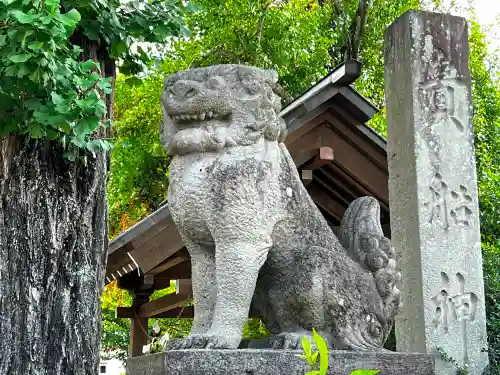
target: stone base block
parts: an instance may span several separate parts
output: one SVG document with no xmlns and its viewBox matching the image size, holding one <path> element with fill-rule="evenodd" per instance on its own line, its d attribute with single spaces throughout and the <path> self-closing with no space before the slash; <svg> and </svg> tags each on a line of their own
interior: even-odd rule
<svg viewBox="0 0 500 375">
<path fill-rule="evenodd" d="M 129 358 L 127 362 L 127 375 L 303 375 L 310 369 L 305 361 L 297 356 L 301 351 L 258 350 L 246 349 L 244 350 L 178 350 L 146 356 Z M 359 353 L 343 351 L 331 351 L 329 357 L 329 375 L 349 375 L 352 371 L 360 369 L 380 369 L 380 375 L 434 375 L 434 360 L 432 356 L 421 354 L 412 354 L 388 352 L 372 353 L 367 352 Z"/>
</svg>

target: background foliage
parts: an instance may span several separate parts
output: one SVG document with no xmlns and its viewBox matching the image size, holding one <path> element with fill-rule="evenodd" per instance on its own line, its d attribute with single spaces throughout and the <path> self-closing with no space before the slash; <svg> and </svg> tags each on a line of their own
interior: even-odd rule
<svg viewBox="0 0 500 375">
<path fill-rule="evenodd" d="M 123 74 L 117 81 L 116 108 L 116 146 L 113 152 L 109 184 L 110 224 L 113 234 L 118 233 L 158 208 L 165 201 L 168 182 L 168 160 L 160 146 L 157 129 L 160 118 L 159 97 L 164 76 L 181 69 L 220 63 L 246 63 L 278 70 L 285 100 L 297 96 L 329 71 L 344 60 L 356 35 L 352 31 L 353 20 L 358 19 L 361 1 L 354 0 L 330 1 L 196 0 L 201 11 L 188 17 L 188 25 L 195 33 L 189 38 L 170 40 L 168 46 L 159 48 L 160 53 L 168 52 L 168 57 L 139 84 L 135 78 Z M 500 215 L 498 211 L 500 188 L 500 91 L 498 77 L 492 69 L 492 63 L 498 55 L 488 53 L 484 34 L 478 24 L 471 19 L 469 34 L 475 129 L 480 201 L 490 352 L 493 368 L 499 368 L 500 357 Z M 355 88 L 382 110 L 368 123 L 382 135 L 386 134 L 383 68 L 383 37 L 385 28 L 407 9 L 424 7 L 420 0 L 374 0 L 372 6 L 366 9 L 366 21 L 357 56 L 364 64 L 362 75 L 355 83 Z M 257 337 L 267 334 L 257 319 L 246 327 L 246 337 Z M 129 339 L 123 338 L 123 346 Z"/>
<path fill-rule="evenodd" d="M 121 61 L 120 68 L 123 73 L 134 74 L 151 65 L 152 60 L 142 48 L 131 48 L 134 41 L 144 41 L 166 43 L 170 37 L 189 36 L 189 30 L 183 23 L 183 15 L 197 9 L 193 4 L 184 5 L 181 0 L 150 0 L 144 3 L 136 0 L 123 4 L 117 0 L 88 0 L 83 2 L 71 0 L 1 0 L 0 8 L 0 136 L 17 134 L 36 139 L 41 138 L 60 142 L 66 151 L 65 155 L 72 160 L 83 150 L 92 153 L 110 149 L 111 145 L 105 137 L 112 116 L 113 88 L 116 60 Z"/>
</svg>

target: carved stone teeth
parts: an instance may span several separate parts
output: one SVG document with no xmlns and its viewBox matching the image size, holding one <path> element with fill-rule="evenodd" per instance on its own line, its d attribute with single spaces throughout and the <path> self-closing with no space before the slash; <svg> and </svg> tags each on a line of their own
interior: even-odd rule
<svg viewBox="0 0 500 375">
<path fill-rule="evenodd" d="M 210 110 L 207 114 L 208 118 L 212 118 L 213 116 L 213 112 L 211 111 Z"/>
<path fill-rule="evenodd" d="M 198 117 L 199 119 L 200 120 L 204 120 L 206 115 L 204 114 L 206 113 L 201 113 L 201 115 L 200 113 Z"/>
<path fill-rule="evenodd" d="M 212 116 L 215 118 L 216 118 L 220 115 L 217 113 L 216 113 Z"/>
<path fill-rule="evenodd" d="M 179 117 L 183 120 L 186 120 L 186 115 L 182 115 Z"/>
</svg>

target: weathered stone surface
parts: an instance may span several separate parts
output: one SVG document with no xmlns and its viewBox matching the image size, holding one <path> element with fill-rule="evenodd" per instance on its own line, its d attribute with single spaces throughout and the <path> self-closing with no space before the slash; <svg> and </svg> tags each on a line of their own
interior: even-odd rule
<svg viewBox="0 0 500 375">
<path fill-rule="evenodd" d="M 394 258 L 389 242 L 383 235 L 379 220 L 379 204 L 374 198 L 365 197 L 354 202 L 347 212 L 340 229 L 342 242 L 338 240 L 308 194 L 300 179 L 296 168 L 284 144 L 285 124 L 279 116 L 280 101 L 271 88 L 277 79 L 276 73 L 246 66 L 221 65 L 180 72 L 167 78 L 162 98 L 163 122 L 160 130 L 165 147 L 173 157 L 170 169 L 169 208 L 191 256 L 195 313 L 192 333 L 187 339 L 168 341 L 167 348 L 237 348 L 240 342 L 243 324 L 247 321 L 250 305 L 263 316 L 267 327 L 275 335 L 274 348 L 297 349 L 302 335 L 308 335 L 314 327 L 325 337 L 331 347 L 340 349 L 375 350 L 383 346 L 399 307 L 399 291 L 395 286 L 397 275 Z"/>
<path fill-rule="evenodd" d="M 310 369 L 305 361 L 296 356 L 302 352 L 296 351 L 250 350 L 178 350 L 148 356 L 129 358 L 127 362 L 127 375 L 272 375 L 303 375 Z M 359 369 L 379 369 L 382 375 L 434 375 L 432 356 L 420 354 L 408 354 L 388 352 L 378 353 L 357 353 L 345 351 L 332 351 L 329 356 L 329 375 L 348 375 L 353 371 Z"/>
<path fill-rule="evenodd" d="M 468 366 L 469 374 L 481 374 L 488 362 L 487 354 L 482 351 L 487 347 L 483 277 L 479 225 L 479 217 L 471 105 L 470 76 L 468 66 L 467 24 L 463 18 L 441 14 L 411 11 L 405 14 L 390 27 L 386 36 L 386 92 L 387 96 L 389 179 L 392 241 L 401 258 L 403 310 L 396 323 L 398 350 L 434 353 L 440 348 L 462 366 Z M 457 369 L 442 361 L 437 361 L 438 374 L 454 374 Z"/>
</svg>

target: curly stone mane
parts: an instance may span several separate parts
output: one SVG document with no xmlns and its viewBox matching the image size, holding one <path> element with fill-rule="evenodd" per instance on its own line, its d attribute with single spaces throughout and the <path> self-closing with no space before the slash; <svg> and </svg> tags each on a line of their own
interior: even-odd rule
<svg viewBox="0 0 500 375">
<path fill-rule="evenodd" d="M 238 145 L 251 145 L 263 136 L 268 140 L 282 142 L 286 136 L 286 125 L 279 115 L 281 107 L 281 98 L 275 94 L 272 88 L 277 81 L 277 73 L 272 70 L 267 70 L 251 67 L 227 64 L 181 71 L 171 75 L 166 78 L 161 99 L 163 116 L 163 120 L 160 124 L 160 131 L 162 142 L 170 154 L 183 154 L 192 152 L 215 151 Z M 195 126 L 183 127 L 172 119 L 173 115 L 187 111 L 198 119 L 197 115 L 206 111 L 220 112 L 228 116 L 217 121 L 208 121 L 205 117 L 196 122 Z M 193 103 L 172 97 L 172 91 L 176 84 L 189 85 L 196 88 L 197 94 Z M 221 86 L 211 87 L 215 79 Z"/>
</svg>

